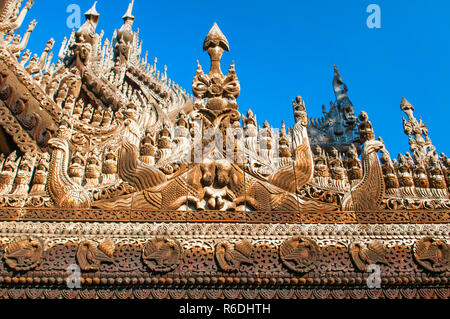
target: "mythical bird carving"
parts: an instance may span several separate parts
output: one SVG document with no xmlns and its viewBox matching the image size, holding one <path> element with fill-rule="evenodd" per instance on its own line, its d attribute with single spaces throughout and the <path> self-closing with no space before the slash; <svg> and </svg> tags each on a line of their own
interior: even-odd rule
<svg viewBox="0 0 450 319">
<path fill-rule="evenodd" d="M 179 242 L 165 237 L 156 237 L 146 243 L 143 247 L 142 253 L 142 257 L 147 266 L 153 271 L 160 272 L 166 272 L 174 270 L 178 265 L 182 258 L 183 251 L 181 246 Z"/>
<path fill-rule="evenodd" d="M 115 246 L 111 239 L 108 238 L 99 244 L 96 244 L 91 241 L 84 241 L 79 244 L 76 255 L 77 260 L 78 264 L 82 270 L 87 271 L 99 271 L 101 263 L 114 263 L 113 255 L 115 250 Z"/>
<path fill-rule="evenodd" d="M 279 170 L 270 179 L 270 183 L 294 194 L 298 190 L 299 190 L 309 182 L 313 178 L 314 174 L 313 156 L 309 141 L 307 130 L 307 116 L 304 102 L 300 96 L 298 96 L 294 102 L 293 100 L 294 115 L 296 123 L 293 129 L 293 134 L 295 154 L 295 161 L 293 166 L 288 166 Z M 295 180 L 295 183 L 291 182 Z"/>
<path fill-rule="evenodd" d="M 305 273 L 310 271 L 315 268 L 318 260 L 320 251 L 320 247 L 311 239 L 297 236 L 286 240 L 280 247 L 279 251 L 280 257 L 284 265 L 291 270 L 297 272 Z"/>
<path fill-rule="evenodd" d="M 384 146 L 383 142 L 375 140 L 372 127 L 365 112 L 362 112 L 360 116 L 361 123 L 359 127 L 360 136 L 364 136 L 363 142 L 362 163 L 364 172 L 362 180 L 351 188 L 350 191 L 345 194 L 342 206 L 344 211 L 349 211 L 353 210 L 358 211 L 376 210 L 379 206 L 385 194 L 385 186 L 383 172 L 379 160 L 377 152 L 385 147 Z"/>
<path fill-rule="evenodd" d="M 368 265 L 373 264 L 387 264 L 385 257 L 387 252 L 385 246 L 381 243 L 377 241 L 372 241 L 365 247 L 360 243 L 355 243 L 350 246 L 349 251 L 353 261 L 356 267 L 361 271 L 366 271 Z"/>
<path fill-rule="evenodd" d="M 427 270 L 433 272 L 439 272 L 448 271 L 450 267 L 450 251 L 448 246 L 446 242 L 442 240 L 437 240 L 430 237 L 426 237 L 415 243 L 413 250 L 414 256 L 417 262 L 423 267 Z"/>
<path fill-rule="evenodd" d="M 11 268 L 18 271 L 26 271 L 35 268 L 38 264 L 43 255 L 44 250 L 43 244 L 39 239 L 28 237 L 21 237 L 16 239 L 8 245 L 5 249 L 5 256 L 4 256 L 6 264 Z"/>
<path fill-rule="evenodd" d="M 220 268 L 225 271 L 229 271 L 238 270 L 241 264 L 252 264 L 251 256 L 253 252 L 254 248 L 252 244 L 247 240 L 242 241 L 233 245 L 228 242 L 222 242 L 217 244 L 215 252 L 216 259 Z"/>
<path fill-rule="evenodd" d="M 67 140 L 60 137 L 49 139 L 49 145 L 53 148 L 49 170 L 48 189 L 50 196 L 57 206 L 61 208 L 89 208 L 92 202 L 91 195 L 82 187 L 70 179 L 67 172 L 69 161 L 69 146 Z"/>
</svg>

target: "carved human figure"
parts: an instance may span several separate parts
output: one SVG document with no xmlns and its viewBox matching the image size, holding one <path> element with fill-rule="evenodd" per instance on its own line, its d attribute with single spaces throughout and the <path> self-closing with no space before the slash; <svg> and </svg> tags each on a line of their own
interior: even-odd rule
<svg viewBox="0 0 450 319">
<path fill-rule="evenodd" d="M 103 172 L 102 182 L 103 184 L 107 184 L 114 183 L 116 180 L 117 168 L 117 162 L 115 154 L 111 151 L 106 151 L 103 164 L 102 167 L 102 174 Z"/>
<path fill-rule="evenodd" d="M 443 172 L 441 168 L 440 161 L 439 159 L 435 157 L 431 157 L 430 162 L 429 172 L 430 174 L 430 185 L 432 188 L 439 189 L 446 189 L 446 184 Z"/>
<path fill-rule="evenodd" d="M 85 160 L 81 153 L 77 152 L 75 152 L 71 160 L 68 170 L 68 174 L 69 176 L 76 184 L 81 185 L 83 180 L 84 172 Z"/>
<path fill-rule="evenodd" d="M 22 197 L 27 195 L 29 190 L 29 185 L 32 175 L 34 167 L 35 157 L 30 153 L 26 153 L 22 158 L 18 167 L 17 173 L 14 182 L 14 189 L 11 195 L 18 196 L 22 196 Z"/>
<path fill-rule="evenodd" d="M 33 183 L 33 185 L 30 191 L 30 195 L 35 195 L 44 194 L 47 181 L 48 171 L 49 167 L 49 163 L 50 157 L 48 153 L 43 153 L 36 167 L 36 169 L 32 183 Z"/>
<path fill-rule="evenodd" d="M 290 158 L 292 157 L 292 153 L 291 149 L 292 147 L 290 144 L 290 137 L 286 132 L 285 124 L 283 120 L 282 122 L 282 127 L 280 131 L 279 144 L 279 156 L 282 158 Z"/>
<path fill-rule="evenodd" d="M 398 159 L 398 165 L 399 183 L 401 187 L 405 187 L 410 188 L 414 186 L 414 182 L 410 169 L 410 167 L 405 157 L 401 154 L 399 154 Z"/>
<path fill-rule="evenodd" d="M 4 195 L 10 193 L 12 189 L 15 174 L 18 163 L 16 161 L 17 157 L 16 152 L 12 152 L 6 159 L 1 172 L 0 175 L 0 195 Z"/>
<path fill-rule="evenodd" d="M 368 114 L 366 112 L 362 111 L 359 116 L 360 123 L 358 125 L 358 130 L 360 138 L 360 140 L 362 144 L 367 141 L 370 140 L 374 140 L 375 136 L 372 124 L 369 120 Z"/>
<path fill-rule="evenodd" d="M 328 162 L 331 178 L 337 182 L 343 185 L 343 184 L 345 180 L 345 171 L 343 163 L 340 155 L 337 149 L 333 148 L 332 149 L 328 158 Z"/>
<path fill-rule="evenodd" d="M 314 175 L 316 182 L 323 185 L 327 185 L 329 180 L 330 175 L 329 172 L 328 167 L 327 158 L 325 154 L 320 146 L 317 145 L 313 147 L 314 161 Z"/>
<path fill-rule="evenodd" d="M 363 175 L 362 165 L 360 159 L 359 159 L 357 151 L 354 145 L 352 143 L 352 147 L 348 149 L 347 156 L 348 157 L 345 162 L 345 166 L 347 170 L 347 175 L 350 182 L 352 184 L 362 179 Z"/>
<path fill-rule="evenodd" d="M 100 165 L 99 154 L 97 154 L 94 150 L 88 157 L 86 163 L 85 175 L 86 181 L 86 185 L 87 187 L 92 186 L 97 186 L 99 182 L 99 179 L 101 171 Z"/>
<path fill-rule="evenodd" d="M 387 192 L 393 192 L 390 190 L 396 190 L 399 186 L 399 182 L 397 176 L 395 172 L 395 168 L 388 153 L 384 151 L 380 159 L 382 166 L 383 174 Z"/>
<path fill-rule="evenodd" d="M 160 161 L 165 159 L 169 157 L 171 155 L 172 141 L 172 134 L 168 123 L 164 123 L 159 133 L 158 140 L 158 156 Z"/>
<path fill-rule="evenodd" d="M 154 165 L 155 163 L 155 158 L 157 149 L 155 145 L 155 141 L 150 132 L 147 132 L 141 142 L 140 149 L 140 155 L 139 160 L 149 165 Z"/>
</svg>

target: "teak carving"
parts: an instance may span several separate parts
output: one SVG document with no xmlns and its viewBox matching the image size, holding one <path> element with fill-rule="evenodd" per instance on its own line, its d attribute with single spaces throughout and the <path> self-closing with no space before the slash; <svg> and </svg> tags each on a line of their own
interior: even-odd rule
<svg viewBox="0 0 450 319">
<path fill-rule="evenodd" d="M 183 250 L 179 242 L 165 237 L 157 237 L 147 242 L 143 247 L 142 254 L 143 261 L 152 271 L 159 272 L 167 272 L 171 271 L 177 267 L 181 261 L 183 256 Z"/>
<path fill-rule="evenodd" d="M 42 44 L 42 52 L 32 52 L 26 47 L 37 25 L 32 19 L 26 29 L 22 26 L 34 1 L 6 0 L 0 3 L 0 249 L 0 298 L 262 298 L 448 298 L 448 273 L 449 269 L 448 226 L 450 219 L 450 160 L 444 153 L 438 154 L 423 120 L 415 118 L 413 105 L 402 97 L 399 108 L 406 113 L 402 128 L 408 137 L 410 151 L 393 158 L 364 111 L 357 118 L 348 87 L 336 65 L 333 74 L 334 101 L 322 107 L 323 118 L 309 118 L 304 97 L 296 96 L 292 103 L 294 125 L 290 127 L 283 121 L 278 131 L 268 119 L 261 121 L 251 109 L 242 110 L 237 103 L 242 90 L 238 77 L 240 61 L 232 62 L 225 75 L 221 68 L 222 55 L 230 52 L 231 44 L 215 22 L 202 44 L 210 59 L 210 70 L 205 72 L 199 62 L 193 70 L 192 95 L 169 77 L 167 66 L 159 67 L 157 59 L 150 59 L 135 28 L 134 0 L 129 4 L 121 25 L 108 40 L 97 28 L 101 16 L 95 3 L 85 14 L 85 22 L 64 40 L 55 55 L 53 38 Z M 371 264 L 381 265 L 382 289 L 367 289 L 365 285 L 366 271 Z M 62 289 L 67 277 L 67 266 L 76 264 L 80 267 L 82 290 Z"/>
<path fill-rule="evenodd" d="M 43 243 L 38 239 L 30 237 L 21 237 L 13 240 L 5 249 L 5 254 L 4 256 L 6 264 L 11 268 L 17 271 L 26 271 L 35 268 L 39 263 L 43 255 L 44 250 Z"/>
<path fill-rule="evenodd" d="M 297 236 L 284 241 L 279 250 L 280 257 L 284 265 L 291 270 L 298 272 L 304 273 L 308 272 L 312 270 L 316 267 L 317 262 L 319 258 L 320 251 L 320 247 L 312 240 L 308 238 L 303 238 Z"/>
</svg>

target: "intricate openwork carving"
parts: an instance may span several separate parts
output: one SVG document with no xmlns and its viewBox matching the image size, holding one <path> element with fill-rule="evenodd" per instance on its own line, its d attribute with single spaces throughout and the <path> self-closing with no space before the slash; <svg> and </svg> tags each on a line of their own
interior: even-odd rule
<svg viewBox="0 0 450 319">
<path fill-rule="evenodd" d="M 44 246 L 41 240 L 33 237 L 24 237 L 15 238 L 9 245 L 5 247 L 5 252 L 4 256 L 6 264 L 11 268 L 18 271 L 26 271 L 35 268 L 39 263 L 43 255 L 44 250 Z"/>
<path fill-rule="evenodd" d="M 425 237 L 415 243 L 413 251 L 415 259 L 422 267 L 429 271 L 434 272 L 439 272 L 448 271 L 450 266 L 450 251 L 448 246 L 446 242 L 442 240 L 436 240 L 430 237 Z"/>
<path fill-rule="evenodd" d="M 284 265 L 291 270 L 297 272 L 305 273 L 313 270 L 316 266 L 317 262 L 319 258 L 320 248 L 314 241 L 308 238 L 300 237 L 297 236 L 284 241 L 280 247 L 279 252 L 281 259 Z"/>
<path fill-rule="evenodd" d="M 179 264 L 182 259 L 183 255 L 183 250 L 179 242 L 175 240 L 170 239 L 166 237 L 157 237 L 147 242 L 143 247 L 142 252 L 142 258 L 144 262 L 152 271 L 159 272 L 168 272 L 174 270 Z"/>
</svg>

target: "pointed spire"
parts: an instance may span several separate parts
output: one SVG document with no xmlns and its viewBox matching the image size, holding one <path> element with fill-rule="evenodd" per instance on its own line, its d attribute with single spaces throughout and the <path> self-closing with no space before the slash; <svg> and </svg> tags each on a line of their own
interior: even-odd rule
<svg viewBox="0 0 450 319">
<path fill-rule="evenodd" d="M 92 7 L 85 13 L 85 17 L 87 18 L 91 16 L 97 16 L 97 17 L 101 15 L 97 12 L 96 7 L 97 1 L 95 1 Z"/>
<path fill-rule="evenodd" d="M 410 110 L 414 111 L 414 107 L 412 105 L 406 98 L 402 97 L 401 104 L 400 108 L 401 108 L 402 111 Z"/>
<path fill-rule="evenodd" d="M 216 22 L 215 22 L 206 37 L 204 42 L 203 49 L 205 51 L 207 51 L 209 47 L 211 47 L 220 46 L 223 50 L 227 51 L 231 50 L 229 48 L 229 44 L 227 39 L 218 26 Z"/>
<path fill-rule="evenodd" d="M 134 4 L 134 0 L 132 0 L 128 7 L 127 11 L 123 17 L 122 18 L 124 21 L 129 20 L 134 20 L 135 18 L 132 14 L 132 12 Z"/>
<path fill-rule="evenodd" d="M 348 89 L 342 78 L 336 65 L 336 64 L 333 65 L 334 69 L 333 88 L 335 93 L 337 104 L 340 107 L 350 105 L 348 106 L 352 106 L 352 104 L 350 100 L 347 95 Z"/>
</svg>

